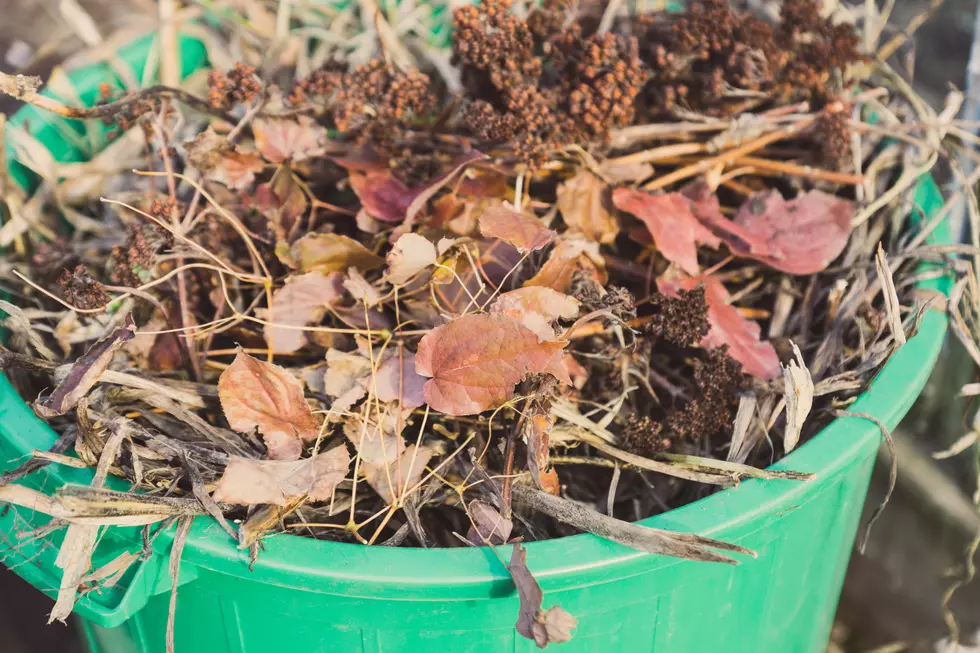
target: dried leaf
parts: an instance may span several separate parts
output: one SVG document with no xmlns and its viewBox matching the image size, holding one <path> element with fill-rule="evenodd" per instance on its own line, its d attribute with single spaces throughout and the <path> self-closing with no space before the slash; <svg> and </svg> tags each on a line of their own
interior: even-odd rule
<svg viewBox="0 0 980 653">
<path fill-rule="evenodd" d="M 538 218 L 512 209 L 506 206 L 501 205 L 490 208 L 480 216 L 479 223 L 481 234 L 488 238 L 497 238 L 511 244 L 523 252 L 535 250 L 545 246 L 554 238 L 555 232 L 544 227 Z"/>
<path fill-rule="evenodd" d="M 259 154 L 254 152 L 243 152 L 228 142 L 226 138 L 219 136 L 210 125 L 206 130 L 200 133 L 191 140 L 184 143 L 188 163 L 205 173 L 205 178 L 222 184 L 234 190 L 244 190 L 254 182 L 256 174 L 264 169 L 265 163 Z"/>
<path fill-rule="evenodd" d="M 395 224 L 403 222 L 406 216 L 408 209 L 418 192 L 410 188 L 386 170 L 384 171 L 370 171 L 365 173 L 351 172 L 349 179 L 352 188 L 360 200 L 364 211 L 372 218 L 383 222 Z"/>
<path fill-rule="evenodd" d="M 786 428 L 784 436 L 784 450 L 788 454 L 796 447 L 806 419 L 811 409 L 814 393 L 814 385 L 799 348 L 796 344 L 792 343 L 794 358 L 788 365 L 782 368 L 785 392 L 786 412 Z"/>
<path fill-rule="evenodd" d="M 45 418 L 63 415 L 74 407 L 92 388 L 99 380 L 116 353 L 124 343 L 133 339 L 136 331 L 131 315 L 127 315 L 124 326 L 116 329 L 103 339 L 94 344 L 72 365 L 64 379 L 60 382 L 49 397 L 35 402 L 34 409 L 38 416 Z"/>
<path fill-rule="evenodd" d="M 701 283 L 705 283 L 705 293 L 708 306 L 708 319 L 711 329 L 701 343 L 702 348 L 711 349 L 724 345 L 728 345 L 728 354 L 742 365 L 745 372 L 766 380 L 780 376 L 781 370 L 778 356 L 771 343 L 760 341 L 761 329 L 757 323 L 742 317 L 737 308 L 728 303 L 730 296 L 722 283 L 715 278 L 709 276 L 672 281 L 662 278 L 658 282 L 659 291 L 672 297 L 678 297 L 677 290 L 691 290 Z"/>
<path fill-rule="evenodd" d="M 416 353 L 401 349 L 387 355 L 375 374 L 373 379 L 375 396 L 382 402 L 398 402 L 403 409 L 412 409 L 422 406 L 425 402 L 423 389 L 427 380 L 416 372 Z"/>
<path fill-rule="evenodd" d="M 437 262 L 438 258 L 435 245 L 427 239 L 415 233 L 406 233 L 397 239 L 387 257 L 387 267 L 385 278 L 391 283 L 397 285 L 403 285 L 413 278 L 417 274 Z"/>
<path fill-rule="evenodd" d="M 555 331 L 551 323 L 558 319 L 573 319 L 579 314 L 579 302 L 574 298 L 546 287 L 530 286 L 501 294 L 490 307 L 490 313 L 500 313 L 518 321 L 544 340 L 555 340 Z"/>
<path fill-rule="evenodd" d="M 371 486 L 387 504 L 392 504 L 396 497 L 400 498 L 419 482 L 428 462 L 435 453 L 431 448 L 424 446 L 408 445 L 398 458 L 397 464 L 393 463 L 378 465 L 363 464 L 362 469 L 366 479 Z"/>
<path fill-rule="evenodd" d="M 294 119 L 282 119 L 278 118 L 264 119 L 258 118 L 253 121 L 253 129 L 256 147 L 265 159 L 271 163 L 298 162 L 325 153 L 328 140 L 328 131 L 308 116 L 301 115 Z"/>
<path fill-rule="evenodd" d="M 542 590 L 526 565 L 526 551 L 519 542 L 514 547 L 510 563 L 508 568 L 518 593 L 520 601 L 516 630 L 522 636 L 535 642 L 539 648 L 544 648 L 551 642 L 560 643 L 569 641 L 572 636 L 571 632 L 577 625 L 577 619 L 559 606 L 554 606 L 546 612 L 542 609 L 543 597 Z"/>
<path fill-rule="evenodd" d="M 256 505 L 260 504 L 285 505 L 295 499 L 305 496 L 311 501 L 324 501 L 329 500 L 335 488 L 346 476 L 351 459 L 345 446 L 338 446 L 325 453 L 321 453 L 313 457 L 299 460 L 261 460 L 231 456 L 213 494 L 214 501 L 240 505 Z"/>
<path fill-rule="evenodd" d="M 371 363 L 369 359 L 357 351 L 351 352 L 344 352 L 334 349 L 328 349 L 326 357 L 328 368 L 325 375 L 324 392 L 328 395 L 336 398 L 331 407 L 331 413 L 341 414 L 346 412 L 358 401 L 367 394 L 367 386 L 362 381 L 371 374 Z"/>
<path fill-rule="evenodd" d="M 468 512 L 471 519 L 471 527 L 468 533 L 467 539 L 477 546 L 482 546 L 486 544 L 499 545 L 506 543 L 509 539 L 513 528 L 513 522 L 509 519 L 504 518 L 494 507 L 487 503 L 479 500 L 472 500 L 468 506 Z"/>
<path fill-rule="evenodd" d="M 341 274 L 337 272 L 326 273 L 316 271 L 288 277 L 283 287 L 274 292 L 270 309 L 265 312 L 265 319 L 272 324 L 265 325 L 264 330 L 266 341 L 275 352 L 290 353 L 298 350 L 306 344 L 305 334 L 301 329 L 289 327 L 303 327 L 320 322 L 329 306 L 333 305 L 342 297 Z"/>
<path fill-rule="evenodd" d="M 424 386 L 425 401 L 434 409 L 453 416 L 474 414 L 499 406 L 510 398 L 517 383 L 527 374 L 544 372 L 567 343 L 540 340 L 534 333 L 514 320 L 501 315 L 468 315 L 456 319 L 431 331 L 423 337 L 419 345 L 416 361 L 416 370 L 421 376 L 432 377 Z"/>
<path fill-rule="evenodd" d="M 359 302 L 363 302 L 368 308 L 376 306 L 382 302 L 383 298 L 383 294 L 376 287 L 366 280 L 362 274 L 355 268 L 351 268 L 347 270 L 347 277 L 343 282 L 343 286 L 354 299 Z"/>
<path fill-rule="evenodd" d="M 607 277 L 597 243 L 575 238 L 565 238 L 559 241 L 549 258 L 535 276 L 525 282 L 524 286 L 544 286 L 565 294 L 570 290 L 573 277 L 577 272 L 592 278 L 600 284 L 605 284 Z"/>
<path fill-rule="evenodd" d="M 344 434 L 355 448 L 361 458 L 362 464 L 373 465 L 383 465 L 393 463 L 407 447 L 401 433 L 405 425 L 404 414 L 400 414 L 397 407 L 385 408 L 379 416 L 372 403 L 371 417 L 366 420 L 359 415 L 353 416 L 344 425 Z"/>
<path fill-rule="evenodd" d="M 345 271 L 352 266 L 362 271 L 379 268 L 384 261 L 357 241 L 343 235 L 332 233 L 308 233 L 298 240 L 291 247 L 292 258 L 299 270 L 305 272 L 316 270 L 323 272 Z"/>
<path fill-rule="evenodd" d="M 599 171 L 608 182 L 614 185 L 621 185 L 636 184 L 650 177 L 654 174 L 655 170 L 653 165 L 647 162 L 637 163 L 620 163 L 609 160 L 600 163 Z"/>
<path fill-rule="evenodd" d="M 56 359 L 56 355 L 48 348 L 39 332 L 33 328 L 29 319 L 20 308 L 6 301 L 0 300 L 0 311 L 6 313 L 6 317 L 0 319 L 0 324 L 10 332 L 6 336 L 15 348 L 20 348 L 25 344 L 29 344 L 41 356 L 47 360 L 52 361 Z M 65 315 L 78 315 L 73 312 L 69 312 Z"/>
<path fill-rule="evenodd" d="M 536 484 L 543 490 L 555 496 L 560 495 L 560 485 L 557 473 L 551 466 L 550 457 L 550 432 L 554 425 L 554 421 L 549 415 L 537 414 L 526 420 L 525 438 L 527 443 L 527 454 L 528 468 L 531 472 Z"/>
<path fill-rule="evenodd" d="M 301 382 L 289 372 L 279 366 L 257 360 L 239 350 L 233 363 L 220 374 L 218 385 L 219 398 L 225 417 L 232 428 L 241 432 L 248 432 L 257 427 L 268 449 L 268 457 L 275 460 L 297 460 L 301 455 L 303 442 L 316 440 L 320 430 L 320 421 L 313 413 L 304 396 Z"/>
<path fill-rule="evenodd" d="M 892 272 L 882 246 L 879 242 L 876 257 L 876 270 L 882 285 L 882 290 L 889 327 L 893 337 L 898 346 L 904 345 L 907 341 L 900 313 L 901 306 L 897 295 Z"/>
<path fill-rule="evenodd" d="M 776 189 L 752 196 L 742 205 L 733 222 L 739 229 L 740 238 L 722 235 L 729 247 L 734 253 L 759 260 L 780 271 L 801 275 L 814 274 L 823 270 L 840 255 L 846 245 L 850 233 L 854 207 L 853 202 L 816 190 L 810 191 L 791 201 L 786 201 Z"/>
<path fill-rule="evenodd" d="M 559 185 L 557 191 L 557 205 L 566 224 L 571 232 L 579 232 L 587 239 L 604 244 L 612 244 L 619 232 L 618 221 L 607 204 L 607 185 L 592 173 L 587 170 L 583 170 Z"/>
<path fill-rule="evenodd" d="M 247 207 L 253 207 L 268 219 L 279 241 L 285 241 L 300 222 L 300 218 L 308 211 L 309 203 L 306 194 L 291 174 L 276 174 L 271 181 L 259 185 L 252 194 L 244 194 L 243 205 Z"/>
<path fill-rule="evenodd" d="M 691 200 L 679 192 L 657 195 L 625 188 L 618 188 L 613 193 L 613 203 L 619 209 L 635 215 L 646 225 L 658 249 L 667 260 L 678 265 L 682 270 L 691 275 L 697 275 L 700 271 L 697 260 L 697 244 L 706 244 L 715 248 L 722 242 L 694 216 L 691 206 Z"/>
<path fill-rule="evenodd" d="M 465 170 L 473 161 L 489 158 L 482 153 L 475 150 L 469 150 L 458 157 L 453 163 L 450 170 L 425 187 L 417 190 L 405 213 L 405 223 L 409 228 L 414 222 L 415 218 L 425 205 L 428 200 Z"/>
</svg>

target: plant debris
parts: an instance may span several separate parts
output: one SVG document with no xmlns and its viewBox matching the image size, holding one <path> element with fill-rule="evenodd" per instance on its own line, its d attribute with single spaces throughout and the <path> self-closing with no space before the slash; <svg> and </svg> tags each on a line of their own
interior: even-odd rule
<svg viewBox="0 0 980 653">
<path fill-rule="evenodd" d="M 93 524 L 148 523 L 211 514 L 248 547 L 275 532 L 346 542 L 458 546 L 515 544 L 509 568 L 521 599 L 517 630 L 541 647 L 570 638 L 576 619 L 557 606 L 545 610 L 521 543 L 586 531 L 646 552 L 731 564 L 752 551 L 716 540 L 632 524 L 749 476 L 777 483 L 805 482 L 809 475 L 761 468 L 777 455 L 765 434 L 782 433 L 785 454 L 820 430 L 857 396 L 917 326 L 927 304 L 916 289 L 923 257 L 962 273 L 961 253 L 921 245 L 929 230 L 907 216 L 915 181 L 934 164 L 946 121 L 907 94 L 846 21 L 821 15 L 816 0 L 786 0 L 775 24 L 716 0 L 693 1 L 680 13 L 594 15 L 595 8 L 550 0 L 524 14 L 507 0 L 454 9 L 452 54 L 417 62 L 385 22 L 379 44 L 311 64 L 305 39 L 275 66 L 248 48 L 232 69 L 211 71 L 206 94 L 157 85 L 81 110 L 37 94 L 35 80 L 1 77 L 0 90 L 73 120 L 103 120 L 145 147 L 139 172 L 106 171 L 107 191 L 64 190 L 82 174 L 72 167 L 42 177 L 31 220 L 13 219 L 0 230 L 19 300 L 4 322 L 14 333 L 0 353 L 0 365 L 33 409 L 62 436 L 55 448 L 0 476 L 0 500 L 47 511 L 69 525 L 57 619 L 67 615 L 95 543 Z M 44 465 L 64 463 L 72 445 L 82 464 L 99 468 L 92 489 L 62 488 L 52 498 L 8 483 Z M 917 136 L 889 143 L 867 116 L 883 107 Z M 977 325 L 961 284 L 950 304 L 958 334 Z M 132 493 L 99 489 L 108 473 L 128 479 Z M 23 129 L 10 138 L 32 143 Z"/>
</svg>

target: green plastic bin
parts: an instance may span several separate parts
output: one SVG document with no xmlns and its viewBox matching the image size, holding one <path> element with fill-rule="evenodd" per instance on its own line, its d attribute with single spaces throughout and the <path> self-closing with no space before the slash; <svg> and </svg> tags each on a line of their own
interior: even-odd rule
<svg viewBox="0 0 980 653">
<path fill-rule="evenodd" d="M 642 521 L 646 525 L 721 538 L 755 550 L 759 556 L 736 567 L 647 555 L 587 534 L 528 545 L 528 563 L 544 590 L 546 607 L 557 602 L 579 619 L 573 640 L 558 647 L 562 652 L 749 653 L 813 653 L 824 651 L 881 434 L 875 424 L 859 418 L 840 418 L 775 466 L 817 474 L 810 483 L 750 480 L 679 509 Z M 176 617 L 177 653 L 367 652 L 421 653 L 431 651 L 487 653 L 535 650 L 533 643 L 515 634 L 518 599 L 507 571 L 496 554 L 488 548 L 404 549 L 333 543 L 287 535 L 269 536 L 252 572 L 245 553 L 210 519 L 197 519 L 181 559 Z M 117 586 L 81 597 L 76 608 L 92 653 L 154 653 L 164 651 L 170 584 L 167 568 L 172 532 L 158 538 L 152 555 L 136 565 Z M 899 350 L 854 407 L 893 428 L 906 413 L 924 385 L 944 342 L 946 316 L 929 310 L 917 335 Z M 54 596 L 61 575 L 54 563 L 60 536 L 22 540 L 15 535 L 46 524 L 47 517 L 9 506 L 0 513 L 0 553 L 5 564 L 42 591 Z M 5 378 L 0 378 L 0 459 L 12 465 L 53 444 L 56 436 L 20 399 Z M 63 139 L 64 122 L 26 107 L 16 116 L 62 160 L 81 160 L 86 153 Z M 140 551 L 139 529 L 109 529 L 98 547 L 94 564 L 103 564 L 124 551 Z M 88 483 L 92 472 L 50 464 L 23 482 L 48 491 L 66 482 Z M 99 82 L 113 79 L 108 67 L 98 66 L 76 72 L 72 77 L 84 100 L 93 101 Z M 915 198 L 922 216 L 934 214 L 943 202 L 932 180 L 924 179 Z M 187 38 L 182 43 L 184 74 L 206 64 L 203 44 Z M 144 66 L 150 46 L 148 39 L 120 53 L 138 74 Z M 23 169 L 13 170 L 25 187 L 32 182 Z M 940 228 L 932 242 L 948 242 L 948 234 Z M 928 287 L 945 290 L 944 280 L 926 283 Z M 508 560 L 509 549 L 497 552 Z"/>
</svg>

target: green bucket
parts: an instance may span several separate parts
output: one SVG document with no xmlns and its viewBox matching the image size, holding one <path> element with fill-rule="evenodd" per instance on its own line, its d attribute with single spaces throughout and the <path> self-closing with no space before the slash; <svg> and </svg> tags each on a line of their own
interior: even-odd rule
<svg viewBox="0 0 980 653">
<path fill-rule="evenodd" d="M 774 467 L 815 473 L 811 482 L 749 480 L 697 502 L 641 522 L 649 526 L 710 536 L 751 548 L 759 554 L 736 567 L 647 555 L 588 534 L 527 544 L 529 566 L 544 590 L 546 607 L 558 602 L 579 620 L 574 638 L 559 648 L 565 652 L 653 651 L 657 653 L 806 653 L 824 651 L 881 435 L 872 421 L 851 417 L 838 419 Z M 497 554 L 488 548 L 406 549 L 327 542 L 289 535 L 268 537 L 252 572 L 246 555 L 211 519 L 199 518 L 192 529 L 181 562 L 175 624 L 177 653 L 269 653 L 273 651 L 422 653 L 432 650 L 481 653 L 532 651 L 535 645 L 514 632 L 519 603 L 509 575 Z M 92 653 L 154 653 L 164 651 L 171 579 L 167 570 L 172 531 L 156 539 L 152 551 L 115 586 L 82 596 L 76 606 Z M 947 321 L 943 312 L 929 310 L 916 335 L 898 351 L 851 410 L 871 414 L 890 427 L 896 426 L 922 390 L 943 344 Z M 55 564 L 59 535 L 21 540 L 16 536 L 45 525 L 45 516 L 8 506 L 0 514 L 0 554 L 5 564 L 40 590 L 54 597 L 61 575 Z M 52 445 L 57 437 L 15 393 L 5 378 L 0 378 L 0 459 L 13 464 Z M 58 160 L 80 160 L 86 153 L 63 140 L 64 122 L 27 107 L 12 122 L 28 126 Z M 142 546 L 139 530 L 115 528 L 105 533 L 92 564 L 97 566 Z M 25 484 L 49 491 L 65 483 L 90 483 L 91 471 L 51 465 L 25 479 Z M 85 101 L 94 101 L 98 84 L 114 77 L 108 66 L 98 66 L 74 72 L 72 80 Z M 927 217 L 940 209 L 943 200 L 931 179 L 923 179 L 916 196 L 918 212 Z M 206 64 L 204 45 L 190 38 L 181 42 L 184 74 Z M 139 76 L 146 62 L 150 42 L 146 40 L 120 53 Z M 932 242 L 950 242 L 944 226 L 934 234 Z M 933 280 L 924 285 L 943 290 L 944 280 Z M 31 180 L 18 168 L 17 179 L 26 186 Z"/>
</svg>

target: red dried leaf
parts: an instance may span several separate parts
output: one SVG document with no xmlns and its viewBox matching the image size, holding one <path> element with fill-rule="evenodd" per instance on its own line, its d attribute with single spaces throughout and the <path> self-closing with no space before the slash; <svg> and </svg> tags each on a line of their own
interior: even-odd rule
<svg viewBox="0 0 980 653">
<path fill-rule="evenodd" d="M 719 238 L 697 220 L 691 208 L 691 200 L 678 192 L 656 195 L 620 187 L 613 192 L 613 203 L 619 209 L 634 215 L 645 224 L 659 250 L 667 260 L 675 263 L 688 274 L 697 275 L 700 271 L 697 260 L 697 244 L 705 244 L 716 248 L 721 242 Z"/>
<path fill-rule="evenodd" d="M 320 322 L 328 307 L 336 303 L 343 295 L 342 276 L 338 271 L 326 275 L 318 270 L 305 274 L 288 277 L 283 287 L 274 292 L 271 307 L 265 312 L 265 319 L 274 325 L 265 325 L 264 330 L 267 343 L 275 352 L 288 353 L 296 351 L 306 344 L 305 334 L 301 329 L 289 327 L 302 327 Z"/>
<path fill-rule="evenodd" d="M 583 273 L 591 277 L 600 284 L 605 284 L 607 277 L 597 243 L 576 238 L 565 238 L 558 243 L 547 261 L 533 278 L 525 282 L 524 286 L 544 286 L 565 294 L 570 288 L 575 273 Z"/>
<path fill-rule="evenodd" d="M 777 190 L 771 190 L 750 197 L 738 211 L 733 223 L 750 236 L 750 248 L 747 252 L 740 243 L 732 242 L 728 244 L 734 252 L 757 259 L 783 272 L 802 275 L 812 274 L 822 271 L 844 251 L 851 229 L 851 220 L 854 214 L 854 206 L 852 202 L 818 190 L 812 190 L 793 200 L 786 201 Z M 762 243 L 767 251 L 761 255 L 751 248 L 752 243 Z"/>
<path fill-rule="evenodd" d="M 611 244 L 619 232 L 619 226 L 615 216 L 608 205 L 607 185 L 590 171 L 584 170 L 560 184 L 557 190 L 557 205 L 565 222 L 571 231 L 581 233 L 585 238 L 604 244 Z"/>
<path fill-rule="evenodd" d="M 370 171 L 366 173 L 351 172 L 349 179 L 352 188 L 360 199 L 363 209 L 373 218 L 383 222 L 395 224 L 400 223 L 405 219 L 408 209 L 418 192 L 410 188 L 387 171 Z"/>
<path fill-rule="evenodd" d="M 545 372 L 555 357 L 565 346 L 564 342 L 542 341 L 531 331 L 512 319 L 501 315 L 468 315 L 454 320 L 427 333 L 420 342 L 416 359 L 416 370 L 420 375 L 431 378 L 424 386 L 425 401 L 434 409 L 453 416 L 474 414 L 499 406 L 510 398 L 517 383 L 527 374 Z"/>
<path fill-rule="evenodd" d="M 288 371 L 276 365 L 260 361 L 239 350 L 233 363 L 220 374 L 218 385 L 219 398 L 225 417 L 232 428 L 241 432 L 249 432 L 256 427 L 267 445 L 269 458 L 276 460 L 294 460 L 299 458 L 302 452 L 302 442 L 316 440 L 320 429 L 320 419 L 314 415 L 304 396 L 301 382 Z"/>
<path fill-rule="evenodd" d="M 256 147 L 265 159 L 271 163 L 296 162 L 315 156 L 321 155 L 325 152 L 328 139 L 328 131 L 308 116 L 299 115 L 296 119 L 254 119 L 253 126 Z"/>
<path fill-rule="evenodd" d="M 722 283 L 713 276 L 683 279 L 675 281 L 664 279 L 659 279 L 658 286 L 661 292 L 672 297 L 678 297 L 678 290 L 690 290 L 704 282 L 706 299 L 708 306 L 708 321 L 711 327 L 709 332 L 701 342 L 702 347 L 709 349 L 727 345 L 729 355 L 741 364 L 746 373 L 767 380 L 780 375 L 781 371 L 778 355 L 771 343 L 760 341 L 761 329 L 756 322 L 744 318 L 730 302 L 730 296 Z"/>
<path fill-rule="evenodd" d="M 215 501 L 240 505 L 272 504 L 282 506 L 305 495 L 309 501 L 326 501 L 330 499 L 334 489 L 346 476 L 351 458 L 344 445 L 313 457 L 300 460 L 258 460 L 230 455 L 228 464 L 218 483 L 213 496 Z"/>
<path fill-rule="evenodd" d="M 482 214 L 479 220 L 480 231 L 487 238 L 497 238 L 513 245 L 522 251 L 532 251 L 545 246 L 554 238 L 555 232 L 544 227 L 536 217 L 519 212 L 504 206 L 495 206 Z"/>
</svg>

